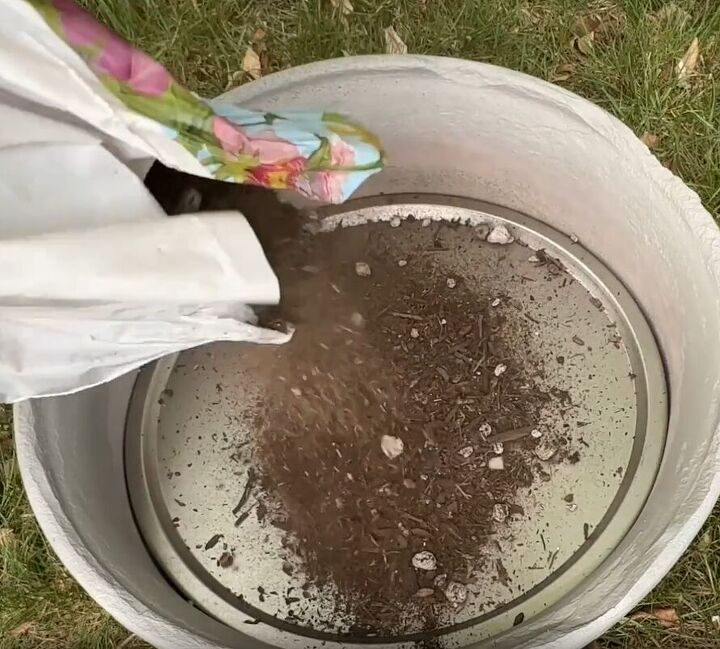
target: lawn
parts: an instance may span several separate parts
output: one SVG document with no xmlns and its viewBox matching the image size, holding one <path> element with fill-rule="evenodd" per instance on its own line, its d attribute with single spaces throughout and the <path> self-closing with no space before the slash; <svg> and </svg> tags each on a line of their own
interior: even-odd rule
<svg viewBox="0 0 720 649">
<path fill-rule="evenodd" d="M 86 5 L 111 27 L 166 64 L 183 84 L 208 97 L 250 80 L 252 76 L 326 58 L 385 52 L 388 46 L 386 29 L 391 26 L 410 53 L 446 55 L 502 65 L 553 81 L 601 105 L 632 127 L 660 159 L 700 194 L 707 208 L 717 217 L 720 213 L 720 5 L 716 0 L 628 0 L 584 2 L 577 0 L 146 0 L 87 0 Z M 57 563 L 33 520 L 20 484 L 12 448 L 11 423 L 7 412 L 0 414 L 0 649 L 42 648 L 109 649 L 146 647 L 97 608 Z M 720 611 L 720 509 L 716 512 L 678 566 L 647 599 L 639 614 L 625 620 L 597 643 L 597 648 L 720 648 Z"/>
</svg>

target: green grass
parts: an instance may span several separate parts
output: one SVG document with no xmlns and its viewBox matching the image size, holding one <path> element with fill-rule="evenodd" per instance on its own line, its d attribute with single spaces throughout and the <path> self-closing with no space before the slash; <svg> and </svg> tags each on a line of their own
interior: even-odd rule
<svg viewBox="0 0 720 649">
<path fill-rule="evenodd" d="M 325 58 L 384 52 L 384 29 L 392 24 L 413 53 L 446 55 L 499 64 L 553 81 L 605 107 L 637 132 L 657 135 L 656 156 L 699 192 L 706 206 L 717 217 L 720 213 L 720 6 L 717 0 L 628 0 L 585 2 L 569 0 L 353 0 L 354 12 L 344 18 L 329 0 L 86 0 L 86 4 L 109 25 L 167 65 L 182 83 L 209 97 L 247 80 L 241 71 L 244 53 L 259 27 L 267 34 L 259 45 L 268 72 Z M 12 450 L 8 414 L 0 415 L 0 649 L 51 647 L 81 649 L 132 649 L 144 646 L 100 611 L 62 570 L 36 526 L 23 495 Z M 682 623 L 667 630 L 654 621 L 625 620 L 602 639 L 597 646 L 615 649 L 665 648 L 700 649 L 720 648 L 720 627 L 712 622 L 712 615 L 720 615 L 720 509 L 715 513 L 676 569 L 649 596 L 643 607 L 676 608 Z M 699 38 L 701 58 L 688 84 L 678 84 L 674 68 L 694 38 Z M 593 31 L 592 48 L 585 37 L 580 52 L 576 40 Z"/>
</svg>

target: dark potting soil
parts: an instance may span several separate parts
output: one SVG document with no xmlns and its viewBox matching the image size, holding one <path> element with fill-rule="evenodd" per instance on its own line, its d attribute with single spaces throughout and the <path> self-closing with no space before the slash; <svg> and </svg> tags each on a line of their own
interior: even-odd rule
<svg viewBox="0 0 720 649">
<path fill-rule="evenodd" d="M 495 296 L 482 293 L 442 267 L 442 255 L 432 254 L 439 238 L 418 222 L 371 224 L 316 234 L 310 232 L 316 225 L 262 190 L 192 180 L 201 195 L 202 209 L 241 209 L 253 226 L 281 283 L 282 305 L 260 312 L 265 326 L 295 327 L 292 341 L 271 351 L 245 348 L 243 354 L 261 353 L 269 387 L 258 410 L 255 470 L 264 492 L 261 508 L 267 521 L 283 531 L 288 557 L 299 558 L 306 581 L 336 594 L 337 608 L 353 634 L 393 634 L 416 630 L 433 631 L 446 611 L 462 609 L 469 597 L 473 573 L 496 530 L 524 512 L 515 500 L 520 489 L 548 476 L 540 459 L 558 461 L 571 457 L 570 448 L 547 449 L 538 429 L 542 409 L 553 396 L 538 387 L 544 371 L 525 354 L 528 330 L 519 316 L 511 321 L 491 306 Z M 428 248 L 399 257 L 392 239 L 416 235 Z M 434 234 L 455 225 L 431 225 Z"/>
</svg>

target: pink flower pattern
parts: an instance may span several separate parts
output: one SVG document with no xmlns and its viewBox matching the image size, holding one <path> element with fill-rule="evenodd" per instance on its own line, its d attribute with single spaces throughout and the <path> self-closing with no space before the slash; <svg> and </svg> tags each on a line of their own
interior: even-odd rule
<svg viewBox="0 0 720 649">
<path fill-rule="evenodd" d="M 342 202 L 365 178 L 383 168 L 383 154 L 369 133 L 335 115 L 326 122 L 323 113 L 312 113 L 317 127 L 309 127 L 307 117 L 296 124 L 290 116 L 282 118 L 256 113 L 251 116 L 254 124 L 266 122 L 267 126 L 249 132 L 242 124 L 218 115 L 208 103 L 182 88 L 162 65 L 101 24 L 72 0 L 27 0 L 37 7 L 49 26 L 81 56 L 90 68 L 127 107 L 163 125 L 168 135 L 193 153 L 214 175 L 230 181 L 245 182 L 275 189 L 290 188 L 313 198 L 328 202 Z M 303 156 L 307 143 L 315 141 L 325 143 L 311 155 Z M 291 136 L 281 137 L 273 126 L 279 118 L 283 121 L 283 133 Z M 358 150 L 364 152 L 358 162 Z M 339 123 L 341 130 L 333 128 Z"/>
<path fill-rule="evenodd" d="M 143 52 L 137 50 L 117 35 L 99 23 L 90 15 L 70 0 L 53 0 L 54 7 L 59 10 L 64 31 L 70 44 L 81 48 L 95 47 L 100 49 L 100 55 L 90 62 L 98 72 L 108 74 L 118 80 L 126 83 L 135 91 L 150 96 L 159 96 L 167 91 L 173 79 L 165 68 Z"/>
</svg>

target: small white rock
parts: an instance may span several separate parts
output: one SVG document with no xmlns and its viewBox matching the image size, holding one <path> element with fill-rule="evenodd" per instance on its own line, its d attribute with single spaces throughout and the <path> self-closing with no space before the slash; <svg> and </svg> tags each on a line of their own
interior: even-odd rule
<svg viewBox="0 0 720 649">
<path fill-rule="evenodd" d="M 448 288 L 452 289 L 455 288 L 456 284 L 456 280 L 453 278 L 448 278 L 446 282 Z"/>
<path fill-rule="evenodd" d="M 542 431 L 538 429 L 532 429 L 530 433 L 531 437 L 538 439 L 543 435 Z"/>
<path fill-rule="evenodd" d="M 468 446 L 461 448 L 458 452 L 458 454 L 464 458 L 468 458 L 473 454 L 474 450 L 472 446 Z"/>
<path fill-rule="evenodd" d="M 299 397 L 298 398 L 302 396 L 302 390 L 298 387 L 293 387 L 291 388 L 291 392 L 295 397 Z"/>
<path fill-rule="evenodd" d="M 536 255 L 532 254 L 528 259 L 529 262 L 532 263 L 536 264 L 541 262 L 540 258 Z"/>
<path fill-rule="evenodd" d="M 431 222 L 431 219 L 427 218 L 424 218 L 421 223 L 422 227 L 426 227 L 430 226 Z"/>
<path fill-rule="evenodd" d="M 351 315 L 350 320 L 351 324 L 356 328 L 363 328 L 365 324 L 365 318 L 359 312 L 355 312 Z"/>
<path fill-rule="evenodd" d="M 408 264 L 407 260 L 404 259 L 400 259 L 397 261 L 397 265 L 400 267 L 404 267 Z"/>
<path fill-rule="evenodd" d="M 381 448 L 384 454 L 390 459 L 395 459 L 404 452 L 404 443 L 400 438 L 388 435 L 383 435 L 381 439 Z"/>
<path fill-rule="evenodd" d="M 444 573 L 436 576 L 433 581 L 433 585 L 440 590 L 444 590 L 447 582 L 448 575 Z"/>
<path fill-rule="evenodd" d="M 437 561 L 435 556 L 432 552 L 424 550 L 417 553 L 413 556 L 411 562 L 413 567 L 418 570 L 429 571 L 434 571 L 437 567 Z"/>
<path fill-rule="evenodd" d="M 493 244 L 506 245 L 511 243 L 515 240 L 511 235 L 506 226 L 502 225 L 497 225 L 492 230 L 487 237 L 487 241 Z"/>
<path fill-rule="evenodd" d="M 567 508 L 569 512 L 574 512 L 576 511 L 578 507 L 577 503 L 576 503 L 572 502 L 574 503 L 569 503 L 567 504 Z"/>
<path fill-rule="evenodd" d="M 400 217 L 396 216 L 391 219 L 390 222 L 391 227 L 396 228 L 400 226 L 401 225 L 401 221 Z"/>
<path fill-rule="evenodd" d="M 493 512 L 492 516 L 495 521 L 499 523 L 503 522 L 508 518 L 509 514 L 509 505 L 502 503 L 496 503 L 493 507 Z"/>
<path fill-rule="evenodd" d="M 415 339 L 417 339 L 420 335 L 419 331 L 418 329 L 413 327 L 410 331 L 410 336 Z"/>
<path fill-rule="evenodd" d="M 467 588 L 462 584 L 452 581 L 447 584 L 445 591 L 445 595 L 447 599 L 453 606 L 457 607 L 463 605 L 467 599 Z"/>
<path fill-rule="evenodd" d="M 363 277 L 369 277 L 372 273 L 370 266 L 364 262 L 355 262 L 355 271 L 357 275 Z"/>
<path fill-rule="evenodd" d="M 495 377 L 499 377 L 507 371 L 507 365 L 500 363 L 495 367 L 494 372 Z"/>
<path fill-rule="evenodd" d="M 440 324 L 442 325 L 446 325 L 447 324 L 447 320 L 445 318 L 441 318 L 440 320 Z"/>
<path fill-rule="evenodd" d="M 502 442 L 494 442 L 492 446 L 493 453 L 497 455 L 502 455 L 504 451 L 504 446 Z"/>
<path fill-rule="evenodd" d="M 501 303 L 501 302 L 500 298 L 496 298 L 492 301 L 491 306 L 492 307 L 498 307 Z"/>
<path fill-rule="evenodd" d="M 551 444 L 544 440 L 535 447 L 534 452 L 537 457 L 542 461 L 546 461 L 552 458 L 557 452 L 557 448 Z"/>
<path fill-rule="evenodd" d="M 502 456 L 494 456 L 489 459 L 487 465 L 489 470 L 504 470 L 504 462 Z"/>
<path fill-rule="evenodd" d="M 569 237 L 572 243 L 576 244 L 579 242 L 579 238 L 574 234 L 571 234 L 570 237 Z"/>
<path fill-rule="evenodd" d="M 478 433 L 484 441 L 492 432 L 492 428 L 489 423 L 485 422 L 485 423 L 481 424 L 478 429 Z"/>
</svg>

